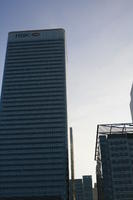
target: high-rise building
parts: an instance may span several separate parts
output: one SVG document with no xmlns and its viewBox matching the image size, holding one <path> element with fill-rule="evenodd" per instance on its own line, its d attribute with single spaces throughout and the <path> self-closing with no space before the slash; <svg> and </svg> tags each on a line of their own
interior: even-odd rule
<svg viewBox="0 0 133 200">
<path fill-rule="evenodd" d="M 133 124 L 105 124 L 101 125 L 98 125 L 97 129 L 96 150 L 95 154 L 95 158 L 97 161 L 97 172 L 96 170 L 97 178 L 97 179 L 98 200 L 132 200 L 133 198 Z"/>
<path fill-rule="evenodd" d="M 132 120 L 133 123 L 133 83 L 132 85 L 130 95 L 131 98 L 130 103 L 130 108 Z"/>
<path fill-rule="evenodd" d="M 64 200 L 68 199 L 68 156 L 67 133 L 67 117 L 66 94 L 66 78 L 65 67 L 66 63 L 65 58 L 65 34 L 63 29 L 52 29 L 50 30 L 22 31 L 9 33 L 4 72 L 1 98 L 0 121 L 0 199 L 10 198 L 19 200 L 20 199 L 60 199 Z"/>
</svg>

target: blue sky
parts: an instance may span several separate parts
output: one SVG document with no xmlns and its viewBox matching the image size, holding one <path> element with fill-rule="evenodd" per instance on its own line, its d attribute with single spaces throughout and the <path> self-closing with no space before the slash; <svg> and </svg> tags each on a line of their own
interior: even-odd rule
<svg viewBox="0 0 133 200">
<path fill-rule="evenodd" d="M 0 73 L 0 82 L 2 79 L 2 75 L 4 63 L 7 39 L 8 32 L 18 30 L 39 29 L 56 28 L 63 27 L 66 31 L 67 61 L 67 79 L 68 101 L 68 112 L 69 126 L 72 126 L 74 130 L 75 164 L 75 173 L 77 178 L 87 174 L 92 174 L 95 181 L 95 169 L 94 154 L 95 146 L 96 126 L 98 123 L 131 122 L 130 110 L 129 107 L 131 86 L 133 79 L 133 37 L 133 11 L 132 13 L 133 4 L 133 0 L 76 0 L 78 1 L 70 0 L 25 0 L 21 1 L 15 0 L 0 0 Z"/>
</svg>

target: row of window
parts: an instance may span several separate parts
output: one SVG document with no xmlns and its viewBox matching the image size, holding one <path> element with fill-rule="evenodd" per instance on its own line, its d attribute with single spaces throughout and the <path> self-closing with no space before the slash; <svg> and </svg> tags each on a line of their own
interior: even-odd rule
<svg viewBox="0 0 133 200">
<path fill-rule="evenodd" d="M 133 192 L 126 194 L 121 193 L 123 194 L 116 194 L 116 198 L 118 198 L 120 200 L 132 200 L 133 198 Z"/>
<path fill-rule="evenodd" d="M 11 58 L 20 57 L 22 58 L 34 55 L 41 55 L 39 54 L 44 55 L 42 54 L 47 55 L 52 55 L 50 54 L 55 55 L 59 55 L 59 54 L 63 56 L 64 57 L 65 57 L 64 53 L 65 53 L 63 49 L 59 48 L 55 48 L 45 49 L 43 48 L 39 49 L 41 48 L 38 48 L 34 49 L 26 49 L 22 50 L 24 49 L 15 50 L 11 50 L 7 52 L 6 59 L 10 58 L 11 56 Z"/>
<path fill-rule="evenodd" d="M 56 145 L 64 143 L 64 138 L 58 138 L 54 140 L 53 138 L 51 139 L 48 138 L 47 140 L 44 136 L 44 138 L 31 138 L 27 139 L 26 137 L 26 139 L 20 138 L 15 139 L 15 138 L 11 140 L 6 140 L 8 139 L 2 140 L 1 138 L 0 143 L 1 146 L 5 145 L 9 146 L 7 145 L 14 145 L 18 144 L 16 145 L 21 144 L 19 145 L 24 144 L 45 144 L 43 145 L 48 144 L 53 144 L 51 145 L 58 144 Z"/>
<path fill-rule="evenodd" d="M 22 108 L 22 110 L 26 109 L 27 111 L 29 110 L 28 106 L 32 108 L 33 110 L 34 108 L 34 106 L 38 106 L 37 110 L 38 108 L 38 110 L 41 109 L 41 110 L 44 109 L 48 110 L 50 109 L 57 110 L 59 105 L 60 108 L 64 108 L 62 107 L 64 104 L 63 100 L 58 99 L 54 98 L 50 100 L 48 99 L 45 100 L 47 101 L 28 101 L 24 102 L 24 101 L 17 102 L 13 101 L 15 102 L 9 102 L 5 103 L 2 105 L 2 109 L 5 108 L 8 110 L 8 108 L 13 107 L 15 108 L 14 111 L 17 110 L 21 110 Z M 22 106 L 20 109 L 19 106 Z M 26 108 L 27 106 L 27 110 Z"/>
<path fill-rule="evenodd" d="M 10 120 L 8 121 L 17 120 L 28 120 L 26 119 L 30 120 L 35 119 L 41 119 L 39 118 L 44 119 L 50 119 L 63 118 L 64 120 L 65 116 L 65 113 L 61 114 L 63 113 L 55 114 L 57 113 L 53 114 L 55 113 L 50 114 L 46 114 L 44 111 L 43 113 L 39 114 L 41 113 L 36 114 L 38 113 L 30 114 L 32 113 L 27 114 L 19 115 L 21 114 L 17 115 L 16 113 L 16 116 L 10 115 L 11 116 L 6 116 L 2 115 L 1 120 Z"/>
<path fill-rule="evenodd" d="M 29 74 L 32 73 L 40 74 L 41 73 L 51 73 L 55 74 L 60 72 L 61 74 L 64 73 L 64 67 L 60 66 L 62 67 L 55 67 L 57 68 L 53 67 L 54 68 L 48 67 L 40 67 L 42 68 L 38 67 L 35 67 L 31 68 L 33 67 L 27 68 L 29 67 L 21 68 L 16 68 L 19 70 L 12 70 L 14 69 L 8 70 L 10 69 L 5 70 L 5 74 L 8 75 L 12 75 L 16 76 L 20 74 L 26 75 L 24 74 L 29 73 Z"/>
<path fill-rule="evenodd" d="M 59 175 L 63 175 L 64 173 L 64 169 L 60 169 L 59 171 L 55 170 L 55 171 L 45 169 L 45 171 L 42 169 L 38 170 L 32 169 L 31 170 L 29 169 L 22 171 L 24 170 L 19 169 L 17 170 L 16 168 L 16 171 L 5 171 L 5 173 L 2 169 L 2 172 L 0 176 L 3 177 L 1 176 L 9 177 L 7 176 L 11 177 L 17 175 L 15 176 L 23 174 L 26 176 L 26 175 L 31 176 L 29 175 L 33 176 L 34 173 L 34 176 L 42 176 L 40 175 L 46 176 L 50 176 L 48 177 L 56 175 L 58 176 Z"/>
<path fill-rule="evenodd" d="M 3 139 L 10 139 L 10 140 L 14 138 L 16 139 L 23 138 L 54 138 L 52 139 L 57 138 L 64 137 L 65 129 L 62 129 L 58 130 L 58 128 L 56 128 L 52 131 L 51 129 L 44 129 L 46 130 L 41 129 L 37 129 L 33 128 L 35 129 L 25 130 L 21 131 L 21 129 L 19 130 L 4 131 L 4 130 L 0 132 L 0 138 Z"/>
<path fill-rule="evenodd" d="M 113 139 L 112 143 L 110 140 L 108 144 L 112 146 L 113 144 L 113 146 L 116 145 L 120 145 L 127 144 L 127 139 L 124 138 L 123 140 L 116 140 L 114 141 Z"/>
<path fill-rule="evenodd" d="M 9 57 L 14 58 L 25 57 L 41 55 L 59 55 L 59 54 L 64 56 L 64 50 L 62 49 L 57 49 L 59 48 L 55 49 L 54 48 L 49 50 L 44 49 L 43 51 L 43 49 L 39 51 L 32 51 L 32 48 L 31 51 L 25 52 L 22 53 L 17 51 L 16 53 L 14 52 L 9 52 L 11 53 L 7 52 L 7 54 L 6 59 L 11 58 Z"/>
<path fill-rule="evenodd" d="M 114 160 L 114 158 L 111 162 L 114 164 L 129 164 L 129 159 L 120 159 Z"/>
<path fill-rule="evenodd" d="M 130 178 L 131 177 L 131 173 L 118 173 L 120 174 L 116 173 L 118 174 L 113 174 L 113 178 L 121 178 L 119 179 L 124 178 L 125 179 L 126 178 Z"/>
<path fill-rule="evenodd" d="M 110 150 L 113 151 L 127 151 L 127 149 L 128 151 L 127 146 L 119 146 L 121 147 L 117 146 L 115 147 L 111 147 Z"/>
<path fill-rule="evenodd" d="M 7 126 L 26 125 L 30 125 L 34 123 L 35 124 L 39 124 L 37 125 L 41 124 L 45 124 L 45 123 L 49 125 L 49 124 L 56 123 L 63 123 L 65 120 L 66 119 L 62 117 L 61 119 L 60 117 L 58 118 L 54 117 L 50 118 L 43 117 L 45 118 L 39 118 L 35 119 L 37 118 L 32 119 L 34 118 L 30 119 L 18 119 L 14 120 L 10 119 L 12 120 L 6 119 L 8 120 L 4 119 L 4 120 L 2 119 L 0 123 L 1 127 L 2 125 L 3 127 L 9 125 Z"/>
<path fill-rule="evenodd" d="M 9 79 L 9 77 L 7 80 L 7 77 L 4 81 L 4 83 L 8 83 L 8 84 L 12 83 L 16 83 L 15 82 L 19 84 L 23 82 L 27 82 L 27 85 L 29 82 L 29 85 L 32 81 L 36 82 L 35 81 L 39 82 L 37 81 L 43 81 L 41 80 L 45 81 L 50 80 L 48 81 L 52 80 L 51 81 L 61 80 L 65 78 L 63 75 L 61 76 L 49 76 L 51 77 L 47 76 L 46 77 L 42 76 L 35 76 L 31 77 L 33 76 L 18 78 L 13 78 Z"/>
<path fill-rule="evenodd" d="M 53 101 L 57 101 L 55 100 L 59 101 L 57 100 L 64 102 L 64 98 L 61 96 L 60 96 L 56 95 L 58 96 L 53 96 L 47 97 L 49 96 L 44 97 L 46 96 L 40 97 L 36 98 L 38 97 L 33 97 L 31 98 L 27 97 L 19 98 L 21 97 L 17 98 L 10 98 L 5 100 L 4 98 L 3 102 L 2 100 L 3 104 L 11 105 L 14 104 L 12 105 L 16 104 L 15 105 L 20 102 L 24 102 L 22 103 L 27 102 L 31 102 L 29 103 L 36 102 L 37 101 L 41 103 L 42 102 Z"/>
<path fill-rule="evenodd" d="M 47 123 L 42 122 L 41 123 L 33 124 L 34 123 L 28 124 L 30 123 L 23 125 L 25 124 L 15 125 L 15 123 L 12 127 L 12 125 L 8 125 L 8 126 L 4 124 L 0 126 L 0 131 L 11 130 L 9 131 L 14 130 L 20 130 L 20 128 L 22 132 L 25 128 L 27 130 L 33 128 L 37 128 L 35 129 L 40 128 L 38 129 L 44 128 L 42 129 L 47 128 L 65 128 L 66 123 L 65 125 L 65 123 L 58 122 L 60 123 L 55 122 L 57 123 L 52 123 L 54 122 L 50 123 L 46 122 Z"/>
<path fill-rule="evenodd" d="M 18 144 L 20 145 L 15 144 L 11 145 L 12 144 L 8 144 L 4 145 L 6 144 L 0 146 L 0 151 L 1 151 L 7 150 L 5 151 L 13 150 L 17 150 L 15 151 L 20 150 L 25 150 L 25 151 L 29 149 L 43 149 L 45 152 L 45 148 L 47 150 L 51 149 L 55 150 L 58 149 L 63 151 L 63 150 L 65 147 L 64 143 L 60 143 L 56 144 L 57 143 L 53 144 L 49 143 L 50 144 L 45 144 L 45 145 L 41 143 L 35 144 L 37 143 L 32 144 L 33 143 L 29 144 Z"/>
<path fill-rule="evenodd" d="M 37 55 L 38 54 L 33 54 L 29 55 L 25 54 L 24 56 L 20 55 L 22 56 L 16 55 L 18 56 L 13 55 L 15 56 L 10 56 L 6 57 L 6 62 L 9 61 L 20 61 L 23 60 L 21 61 L 26 60 L 24 61 L 28 60 L 32 60 L 36 59 L 37 60 L 47 58 L 51 59 L 52 58 L 64 58 L 64 54 L 62 53 L 42 53 L 44 54 L 40 53 Z"/>
<path fill-rule="evenodd" d="M 38 46 L 36 45 L 41 46 L 47 46 L 45 45 L 52 46 L 64 46 L 64 40 L 48 40 L 50 41 L 46 40 L 40 40 L 40 41 L 38 40 L 34 41 L 36 40 L 32 41 L 34 40 L 30 41 L 19 41 L 11 43 L 12 42 L 8 42 L 8 48 L 21 47 L 25 46 L 23 47 L 32 46 Z"/>
<path fill-rule="evenodd" d="M 67 111 L 64 108 L 64 104 L 59 105 L 61 104 L 52 105 L 54 104 L 49 105 L 51 104 L 42 105 L 38 104 L 39 105 L 33 105 L 35 106 L 28 104 L 30 105 L 26 105 L 19 107 L 20 106 L 16 107 L 15 105 L 9 106 L 7 105 L 2 107 L 2 111 L 5 111 L 2 113 L 11 113 L 12 115 L 12 112 L 16 113 L 21 114 L 21 110 L 23 112 L 36 111 L 45 110 L 46 113 L 54 113 L 59 111 L 63 112 L 61 111 Z"/>
<path fill-rule="evenodd" d="M 47 72 L 42 70 L 38 72 L 35 71 L 35 72 L 31 70 L 31 72 L 21 73 L 14 74 L 6 73 L 5 72 L 5 76 L 8 78 L 12 78 L 10 77 L 14 78 L 21 77 L 23 78 L 26 77 L 41 76 L 43 75 L 44 77 L 47 76 L 51 76 L 49 77 L 54 76 L 64 75 L 64 71 L 49 71 Z"/>
<path fill-rule="evenodd" d="M 31 44 L 27 45 L 29 44 L 26 45 L 24 44 L 12 47 L 8 46 L 7 49 L 7 51 L 8 53 L 16 51 L 19 52 L 19 51 L 23 51 L 27 50 L 28 51 L 39 50 L 43 49 L 44 50 L 48 50 L 52 49 L 50 50 L 61 49 L 63 52 L 64 50 L 64 44 L 45 44 L 42 43 L 38 44 L 33 44 L 29 45 Z"/>
<path fill-rule="evenodd" d="M 111 153 L 111 156 L 114 157 L 119 157 L 124 156 L 122 157 L 127 156 L 128 156 L 128 153 L 126 152 L 117 152 L 115 153 Z"/>
<path fill-rule="evenodd" d="M 125 171 L 129 171 L 130 167 L 131 166 L 125 167 L 127 166 L 118 166 L 114 167 L 111 169 L 115 172 Z"/>
<path fill-rule="evenodd" d="M 45 89 L 51 89 L 49 90 L 55 89 L 53 90 L 58 89 L 64 89 L 64 84 L 50 84 L 52 85 L 47 84 L 41 85 L 37 84 L 35 85 L 31 85 L 17 86 L 7 87 L 9 86 L 4 87 L 4 92 L 10 91 L 8 92 L 15 91 L 20 91 L 20 93 L 22 89 L 22 91 L 25 90 L 32 90 L 30 89 L 34 90 L 38 90 L 36 89 L 40 90 L 43 89 L 45 92 Z"/>
<path fill-rule="evenodd" d="M 38 62 L 34 63 L 28 63 L 28 65 L 26 64 L 21 63 L 13 64 L 14 65 L 10 64 L 6 64 L 6 66 L 5 70 L 11 71 L 15 70 L 14 71 L 20 70 L 23 69 L 21 70 L 32 69 L 49 69 L 53 70 L 51 69 L 56 69 L 64 67 L 64 62 L 62 61 L 56 62 L 46 61 L 48 62 L 36 63 Z"/>
<path fill-rule="evenodd" d="M 48 186 L 48 188 L 51 188 L 47 191 L 49 191 L 49 195 L 51 195 L 51 192 L 53 192 L 55 188 L 57 192 L 58 190 L 59 192 L 60 187 L 64 193 L 64 179 L 62 183 L 60 180 L 60 183 L 56 181 L 54 182 L 51 181 L 49 185 L 47 182 L 47 186 L 45 183 L 44 185 L 44 181 L 40 181 L 38 182 L 34 181 L 34 185 L 32 180 L 30 183 L 26 183 L 28 182 L 26 181 L 22 183 L 16 183 L 2 184 L 0 192 L 0 196 L 2 193 L 2 195 L 9 194 L 7 195 L 12 194 L 14 194 L 15 197 L 17 193 L 20 194 L 18 195 L 22 194 L 22 191 L 26 190 L 26 193 L 27 191 L 29 195 L 29 188 L 33 189 L 34 191 L 31 192 L 31 190 L 30 191 L 30 195 L 33 195 L 35 190 L 37 190 L 38 187 L 40 191 L 41 189 L 42 195 L 44 195 L 44 191 L 46 191 Z M 19 192 L 18 191 L 18 189 L 22 189 Z M 9 193 L 8 194 L 8 189 L 11 192 Z M 52 191 L 49 190 L 51 190 L 52 187 Z M 25 196 L 25 191 L 24 194 Z M 40 192 L 39 195 L 40 197 Z M 45 194 L 46 196 L 46 193 Z M 58 197 L 58 194 L 57 195 Z"/>
<path fill-rule="evenodd" d="M 17 159 L 7 160 L 9 159 L 1 160 L 0 158 L 1 167 L 6 165 L 7 166 L 12 166 L 16 165 L 14 166 L 21 165 L 32 165 L 36 164 L 40 165 L 45 164 L 46 166 L 49 165 L 64 165 L 64 159 L 60 158 L 62 159 L 45 159 L 45 157 L 41 158 L 33 158 L 29 159 L 31 158 L 27 159 L 23 158 L 21 159 Z M 3 177 L 1 177 L 0 182 L 2 178 Z"/>
<path fill-rule="evenodd" d="M 22 58 L 14 59 L 16 58 L 11 59 L 7 59 L 6 61 L 7 65 L 9 63 L 16 63 L 14 64 L 19 63 L 24 63 L 27 62 L 25 63 L 40 61 L 38 62 L 43 61 L 47 60 L 46 61 L 48 60 L 51 61 L 52 60 L 56 60 L 54 61 L 61 59 L 59 60 L 63 60 L 65 58 L 63 56 L 59 55 L 53 56 L 55 55 L 47 56 L 49 55 L 45 56 L 40 56 L 36 57 L 36 56 L 29 57 L 25 58 L 27 57 Z"/>
<path fill-rule="evenodd" d="M 8 44 L 8 46 L 14 46 L 24 44 L 39 44 L 37 43 L 46 44 L 44 43 L 49 44 L 53 43 L 52 44 L 54 43 L 59 44 L 64 43 L 64 40 L 62 39 L 57 39 L 43 40 L 39 39 L 41 40 L 36 40 L 32 41 L 34 40 L 28 41 L 19 41 L 15 42 L 15 40 L 13 43 L 9 41 Z"/>
<path fill-rule="evenodd" d="M 64 154 L 63 149 L 64 148 L 48 148 L 44 150 L 43 148 L 37 148 L 39 149 L 35 148 L 25 149 L 27 148 L 23 149 L 17 149 L 17 152 L 16 149 L 4 150 L 0 151 L 0 156 L 4 156 L 8 158 L 9 155 L 20 155 L 20 156 L 32 154 L 37 154 L 37 153 L 45 155 L 45 154 L 50 155 L 48 154 L 54 155 L 54 154 L 58 155 L 63 152 Z M 1 166 L 0 168 L 1 170 Z M 65 157 L 65 154 L 64 155 Z"/>
<path fill-rule="evenodd" d="M 47 50 L 52 49 L 50 50 L 57 49 L 62 49 L 64 52 L 64 46 L 63 42 L 62 44 L 55 44 L 53 43 L 49 44 L 45 44 L 41 43 L 39 44 L 29 44 L 25 45 L 27 44 L 22 44 L 17 46 L 16 44 L 16 46 L 12 46 L 12 47 L 8 45 L 7 48 L 7 52 L 9 53 L 14 51 L 18 51 L 18 52 L 23 50 L 23 51 L 27 50 L 31 51 L 36 50 L 41 50 L 41 49 L 45 50 L 43 49 Z"/>
</svg>

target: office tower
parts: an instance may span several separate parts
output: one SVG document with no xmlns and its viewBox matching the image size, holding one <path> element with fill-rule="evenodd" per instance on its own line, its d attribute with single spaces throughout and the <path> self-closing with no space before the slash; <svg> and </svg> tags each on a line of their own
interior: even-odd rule
<svg viewBox="0 0 133 200">
<path fill-rule="evenodd" d="M 98 200 L 129 200 L 133 199 L 133 124 L 104 124 L 102 125 L 98 125 L 97 130 L 96 147 L 95 158 L 97 161 L 97 172 L 96 170 L 97 178 Z"/>
<path fill-rule="evenodd" d="M 132 120 L 133 123 L 133 83 L 132 85 L 130 95 L 131 98 L 130 103 L 130 108 Z"/>
<path fill-rule="evenodd" d="M 70 194 L 71 199 L 74 200 L 75 198 L 75 194 L 74 179 L 74 151 L 73 136 L 73 131 L 71 126 L 70 128 L 70 150 L 71 164 L 71 174 L 70 189 L 71 189 Z"/>
<path fill-rule="evenodd" d="M 65 34 L 63 29 L 53 29 L 51 30 L 43 30 L 29 31 L 11 32 L 9 33 L 3 80 L 1 100 L 0 121 L 0 199 L 10 198 L 13 199 L 46 199 L 50 200 L 55 199 L 60 199 L 64 200 L 68 199 L 68 160 L 67 137 L 67 118 L 66 95 L 66 88 L 65 67 L 66 63 L 65 58 Z"/>
<path fill-rule="evenodd" d="M 83 190 L 84 200 L 93 200 L 92 185 L 92 176 L 83 176 Z"/>
</svg>

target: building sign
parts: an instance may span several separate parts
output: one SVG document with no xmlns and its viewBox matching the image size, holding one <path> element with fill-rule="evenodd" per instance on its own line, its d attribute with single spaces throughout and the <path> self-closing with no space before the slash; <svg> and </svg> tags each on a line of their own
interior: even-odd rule
<svg viewBox="0 0 133 200">
<path fill-rule="evenodd" d="M 38 32 L 29 33 L 31 32 L 25 33 L 27 32 L 23 33 L 16 33 L 15 37 L 18 38 L 22 38 L 33 37 L 31 36 L 36 37 L 40 36 L 40 33 Z"/>
</svg>

